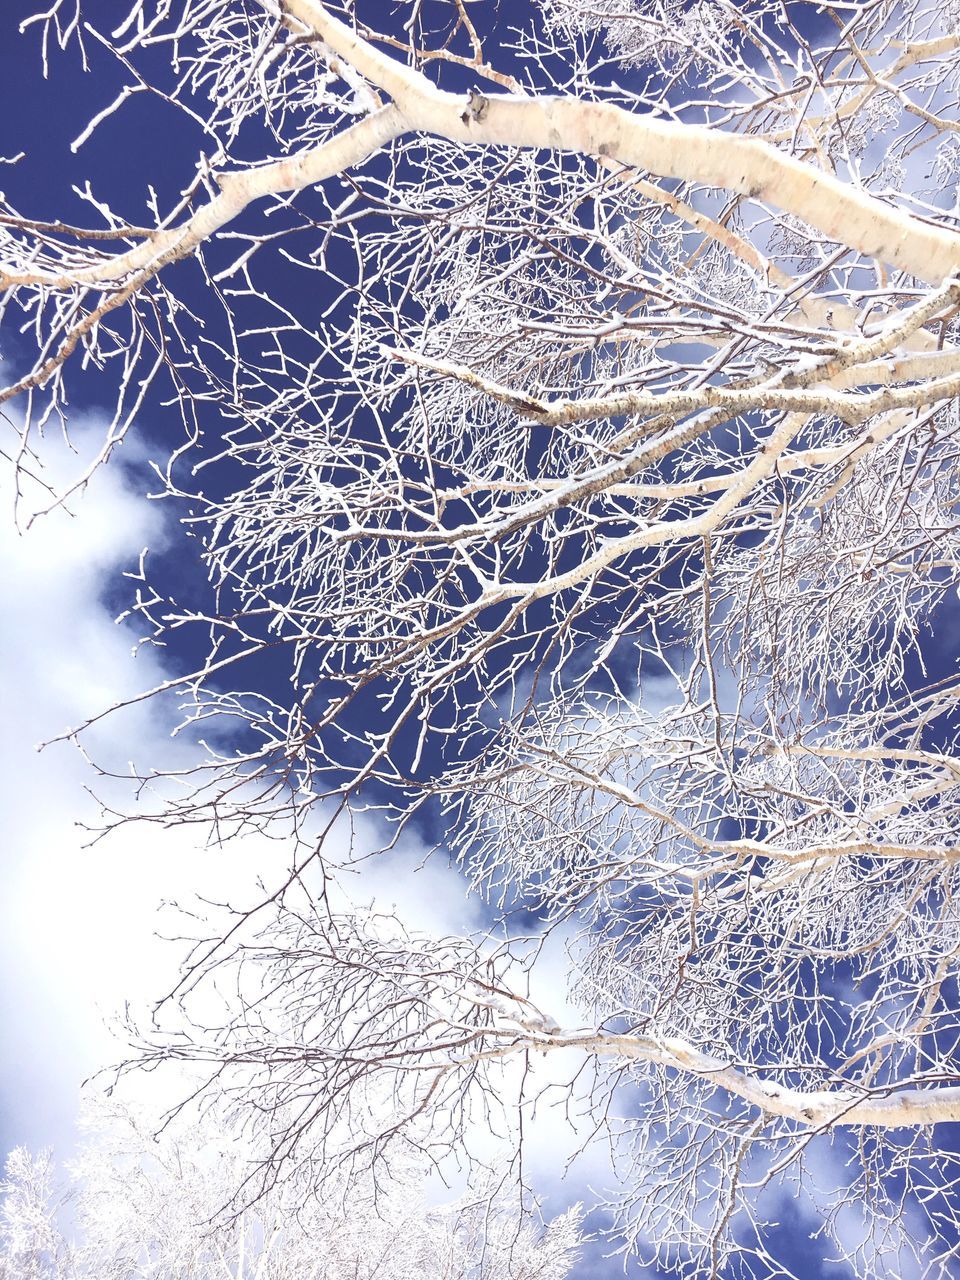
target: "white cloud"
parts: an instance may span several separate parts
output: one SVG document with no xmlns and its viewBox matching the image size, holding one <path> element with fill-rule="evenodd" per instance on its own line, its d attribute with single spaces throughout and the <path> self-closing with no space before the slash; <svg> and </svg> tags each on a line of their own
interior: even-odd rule
<svg viewBox="0 0 960 1280">
<path fill-rule="evenodd" d="M 0 963 L 7 978 L 0 993 L 4 1048 L 0 1056 L 0 1154 L 14 1146 L 52 1147 L 65 1158 L 76 1141 L 81 1081 L 126 1053 L 106 1024 L 128 1002 L 140 1007 L 172 987 L 184 948 L 155 936 L 183 928 L 175 912 L 157 915 L 161 899 L 187 904 L 197 892 L 222 900 L 255 901 L 257 878 L 276 885 L 287 863 L 282 842 L 253 837 L 219 850 L 202 848 L 199 831 L 133 823 L 90 846 L 90 833 L 76 823 L 97 824 L 98 806 L 85 789 L 97 781 L 76 748 L 62 742 L 37 753 L 36 744 L 164 678 L 160 652 L 146 647 L 133 659 L 134 629 L 116 626 L 104 598 L 137 563 L 142 547 L 164 542 L 161 508 L 144 500 L 116 457 L 65 510 L 54 510 L 18 534 L 9 518 L 0 518 L 0 585 L 7 612 L 0 634 L 0 669 L 5 673 L 0 780 L 3 821 L 2 857 L 5 891 L 0 901 Z M 407 840 L 398 852 L 361 862 L 341 876 L 352 901 L 392 909 L 410 930 L 446 936 L 482 928 L 484 912 L 456 869 Z M 535 1063 L 527 1086 L 561 1085 L 526 1116 L 525 1176 L 548 1197 L 548 1214 L 588 1195 L 585 1183 L 601 1184 L 610 1173 L 609 1154 L 599 1147 L 578 1165 L 574 1178 L 561 1185 L 563 1163 L 587 1134 L 571 1127 L 562 1085 L 577 1072 L 576 1054 L 553 1055 Z M 120 763 L 134 750 L 141 761 L 167 760 L 192 748 L 171 743 L 162 707 L 148 700 L 104 724 L 98 744 Z M 576 1017 L 563 998 L 568 963 L 558 937 L 541 957 L 535 996 L 553 1016 L 568 1021 Z M 182 1081 L 169 1072 L 128 1078 L 124 1093 L 154 1108 L 181 1096 Z M 356 849 L 376 849 L 384 834 L 362 818 L 354 823 Z M 438 1201 L 447 1200 L 459 1184 L 457 1168 L 449 1164 L 447 1182 L 431 1189 Z M 475 1129 L 472 1147 L 509 1150 Z M 515 1115 L 504 1115 L 496 1127 L 513 1126 Z M 509 1072 L 517 1083 L 520 1061 Z"/>
<path fill-rule="evenodd" d="M 132 658 L 135 631 L 115 625 L 103 597 L 137 561 L 142 548 L 165 540 L 160 509 L 140 496 L 116 458 L 69 505 L 29 523 L 30 500 L 44 501 L 42 491 L 27 492 L 17 531 L 9 517 L 0 521 L 0 583 L 7 614 L 0 632 L 0 668 L 5 674 L 0 778 L 4 889 L 0 906 L 0 961 L 8 978 L 0 997 L 4 1050 L 0 1058 L 0 1089 L 6 1110 L 0 1118 L 0 1147 L 56 1145 L 62 1152 L 72 1141 L 81 1080 L 125 1053 L 105 1024 L 129 1000 L 136 1005 L 161 995 L 173 984 L 183 948 L 154 936 L 182 927 L 175 913 L 157 916 L 162 899 L 188 904 L 194 894 L 253 903 L 257 878 L 276 885 L 287 865 L 282 843 L 253 837 L 222 850 L 201 848 L 202 832 L 141 824 L 127 825 L 91 846 L 89 828 L 98 824 L 98 806 L 85 789 L 99 781 L 74 746 L 60 742 L 38 753 L 35 746 L 120 699 L 153 685 L 164 676 L 157 651 L 147 648 Z M 466 930 L 480 923 L 456 871 L 408 846 L 407 851 L 364 863 L 344 878 L 352 899 L 395 908 L 408 927 L 441 934 Z M 135 751 L 140 761 L 183 759 L 190 745 L 172 745 L 162 707 L 149 700 L 104 723 L 98 742 L 116 764 Z M 355 825 L 359 843 L 375 849 L 379 840 L 361 822 Z M 53 456 L 53 471 L 77 472 L 77 458 Z M 94 440 L 96 424 L 74 441 Z M 153 1077 L 141 1086 L 154 1092 Z"/>
<path fill-rule="evenodd" d="M 109 1011 L 162 962 L 151 928 L 157 886 L 167 871 L 156 837 L 133 832 L 89 850 L 82 847 L 90 837 L 75 824 L 96 822 L 97 808 L 84 789 L 94 779 L 77 751 L 64 743 L 38 753 L 35 745 L 157 676 L 157 661 L 148 654 L 132 662 L 130 636 L 113 625 L 100 597 L 106 583 L 162 533 L 156 509 L 133 495 L 119 467 L 98 472 L 86 494 L 70 503 L 74 513 L 59 509 L 17 532 L 8 513 L 0 523 L 0 577 L 7 618 L 0 632 L 0 668 L 4 673 L 2 756 L 3 868 L 5 891 L 0 908 L 4 973 L 11 975 L 3 993 L 5 1144 L 61 1141 L 70 1134 L 80 1079 L 118 1052 L 103 1028 L 100 1010 Z M 138 733 L 148 738 L 162 733 L 147 708 L 136 714 Z"/>
</svg>

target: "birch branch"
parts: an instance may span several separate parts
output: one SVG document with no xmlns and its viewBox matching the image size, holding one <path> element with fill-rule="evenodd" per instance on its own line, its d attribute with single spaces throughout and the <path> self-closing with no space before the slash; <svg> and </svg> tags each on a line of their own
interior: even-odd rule
<svg viewBox="0 0 960 1280">
<path fill-rule="evenodd" d="M 557 96 L 523 97 L 496 94 L 484 99 L 482 111 L 464 110 L 464 98 L 437 90 L 425 77 L 375 50 L 315 0 L 285 0 L 284 8 L 399 103 L 411 127 L 455 141 L 566 150 L 612 159 L 662 177 L 697 182 L 765 201 L 802 219 L 830 239 L 935 284 L 960 268 L 960 233 L 931 225 L 798 160 L 757 139 L 695 125 L 635 114 L 612 104 L 588 102 Z"/>
<path fill-rule="evenodd" d="M 672 1037 L 661 1038 L 561 1030 L 554 1034 L 528 1033 L 531 1046 L 546 1052 L 559 1049 L 575 1049 L 599 1057 L 614 1057 L 627 1061 L 647 1062 L 701 1078 L 758 1108 L 766 1115 L 788 1119 L 817 1130 L 836 1126 L 891 1128 L 927 1126 L 960 1120 L 960 1086 L 933 1088 L 880 1088 L 869 1090 L 845 1088 L 804 1091 L 766 1081 L 717 1057 L 699 1051 L 682 1038 Z"/>
<path fill-rule="evenodd" d="M 83 285 L 99 287 L 125 280 L 131 273 L 142 273 L 139 285 L 169 263 L 186 257 L 258 199 L 311 186 L 357 165 L 403 132 L 402 118 L 396 107 L 389 104 L 318 146 L 285 159 L 251 169 L 215 175 L 221 192 L 189 219 L 175 227 L 154 231 L 143 244 L 90 266 L 62 271 L 21 271 L 11 265 L 0 262 L 0 291 L 28 284 L 61 291 Z"/>
<path fill-rule="evenodd" d="M 218 175 L 221 193 L 181 225 L 156 232 L 146 243 L 95 265 L 64 271 L 24 271 L 0 262 L 0 290 L 27 284 L 55 289 L 107 284 L 149 267 L 152 274 L 169 261 L 185 257 L 257 199 L 304 189 L 356 164 L 404 132 L 419 131 L 460 143 L 567 150 L 615 161 L 663 177 L 701 183 L 764 201 L 800 218 L 831 240 L 935 284 L 960 268 L 960 232 L 933 226 L 782 152 L 763 141 L 706 127 L 631 113 L 615 105 L 555 96 L 493 95 L 475 102 L 437 89 L 425 76 L 379 51 L 314 0 L 285 0 L 283 13 L 294 18 L 375 85 L 393 96 L 394 102 L 317 147 L 260 168 Z"/>
</svg>

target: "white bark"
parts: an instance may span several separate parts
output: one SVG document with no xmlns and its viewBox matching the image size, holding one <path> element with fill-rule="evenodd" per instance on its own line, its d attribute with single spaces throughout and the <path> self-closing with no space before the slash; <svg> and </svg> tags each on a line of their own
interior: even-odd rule
<svg viewBox="0 0 960 1280">
<path fill-rule="evenodd" d="M 799 1090 L 764 1080 L 754 1073 L 699 1050 L 678 1037 L 659 1038 L 560 1030 L 545 1036 L 529 1038 L 530 1045 L 545 1052 L 570 1049 L 605 1058 L 652 1063 L 673 1071 L 693 1075 L 753 1105 L 764 1115 L 788 1119 L 807 1129 L 822 1130 L 837 1126 L 892 1129 L 926 1127 L 960 1120 L 960 1087 L 854 1089 L 839 1087 L 833 1089 Z"/>
<path fill-rule="evenodd" d="M 764 201 L 805 221 L 829 239 L 935 284 L 960 270 L 960 233 L 932 226 L 782 152 L 762 141 L 696 125 L 638 115 L 609 104 L 554 97 L 488 96 L 479 120 L 462 97 L 440 91 L 424 76 L 380 53 L 315 0 L 289 0 L 284 8 L 376 86 L 392 95 L 394 102 L 319 147 L 259 169 L 215 175 L 222 193 L 181 225 L 154 233 L 147 242 L 94 266 L 61 272 L 27 271 L 0 262 L 0 290 L 33 284 L 61 290 L 80 284 L 106 285 L 139 271 L 155 272 L 172 260 L 187 256 L 255 200 L 303 189 L 358 164 L 406 130 L 417 130 L 460 143 L 568 150 L 613 161 L 663 177 L 700 183 Z"/>
</svg>

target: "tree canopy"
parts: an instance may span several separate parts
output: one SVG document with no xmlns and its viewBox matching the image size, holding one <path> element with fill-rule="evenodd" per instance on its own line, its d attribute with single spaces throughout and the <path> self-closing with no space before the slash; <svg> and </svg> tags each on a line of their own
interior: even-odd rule
<svg viewBox="0 0 960 1280">
<path fill-rule="evenodd" d="M 724 0 L 336 3 L 314 0 L 139 0 L 111 32 L 76 0 L 59 0 L 23 24 L 52 75 L 67 61 L 95 70 L 72 146 L 81 157 L 125 141 L 132 163 L 151 169 L 119 122 L 136 105 L 177 149 L 176 179 L 138 191 L 121 165 L 75 186 L 65 163 L 62 212 L 32 209 L 12 163 L 0 223 L 0 313 L 14 354 L 3 400 L 19 432 L 13 465 L 31 476 L 44 459 L 41 436 L 84 404 L 111 401 L 98 466 L 142 419 L 160 420 L 168 454 L 154 478 L 185 530 L 175 555 L 141 562 L 127 622 L 168 653 L 167 679 L 148 695 L 176 704 L 187 748 L 177 762 L 135 761 L 136 818 L 290 841 L 290 877 L 190 953 L 180 998 L 209 986 L 238 994 L 222 1013 L 143 1037 L 148 1062 L 189 1058 L 272 1132 L 267 1173 L 376 1168 L 391 1150 L 470 1152 L 469 1129 L 488 1106 L 522 1117 L 559 1087 L 607 1141 L 614 1170 L 604 1204 L 614 1244 L 693 1275 L 783 1275 L 777 1226 L 789 1202 L 858 1274 L 952 1274 L 960 1231 L 957 1165 L 960 760 L 956 629 L 960 575 L 960 229 L 958 225 L 960 10 L 951 4 Z M 387 846 L 410 832 L 446 850 L 485 905 L 486 927 L 466 937 L 424 936 L 383 911 L 343 907 L 327 836 L 339 819 L 377 812 Z M 569 990 L 546 992 L 537 979 L 550 940 L 564 944 Z M 100 718 L 70 730 L 82 745 Z"/>
<path fill-rule="evenodd" d="M 580 1242 L 576 1209 L 543 1226 L 529 1201 L 525 1208 L 494 1182 L 481 1194 L 467 1194 L 443 1208 L 428 1204 L 423 1167 L 396 1166 L 388 1188 L 368 1180 L 329 1188 L 322 1199 L 288 1185 L 260 1197 L 255 1206 L 236 1205 L 236 1194 L 256 1164 L 259 1153 L 241 1133 L 212 1114 L 156 1136 L 159 1120 L 101 1100 L 87 1107 L 87 1136 L 67 1175 L 59 1175 L 49 1152 L 33 1155 L 20 1147 L 8 1156 L 0 1217 L 0 1275 L 6 1280 L 256 1280 L 477 1280 L 498 1275 L 506 1280 L 565 1280 Z"/>
</svg>

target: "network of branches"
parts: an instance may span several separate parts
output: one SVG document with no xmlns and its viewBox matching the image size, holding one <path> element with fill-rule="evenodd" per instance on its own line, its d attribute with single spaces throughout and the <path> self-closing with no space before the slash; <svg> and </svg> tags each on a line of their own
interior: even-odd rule
<svg viewBox="0 0 960 1280">
<path fill-rule="evenodd" d="M 190 1058 L 255 1116 L 279 1115 L 269 1173 L 308 1167 L 321 1181 L 403 1149 L 468 1151 L 477 1116 L 530 1113 L 543 1093 L 561 1089 L 609 1153 L 613 1244 L 693 1275 L 786 1274 L 773 1252 L 785 1196 L 857 1274 L 952 1274 L 960 1235 L 958 1022 L 960 759 L 955 631 L 960 583 L 960 209 L 960 11 L 955 3 L 749 0 L 403 0 L 139 0 L 112 32 L 77 0 L 58 0 L 23 24 L 47 66 L 73 57 L 116 77 L 73 140 L 80 157 L 144 94 L 157 120 L 175 120 L 192 177 L 180 194 L 64 186 L 69 219 L 41 221 L 22 192 L 0 215 L 0 300 L 17 358 L 5 392 L 21 475 L 36 475 L 48 431 L 91 391 L 116 394 L 95 467 L 148 412 L 181 417 L 184 431 L 156 476 L 204 565 L 205 587 L 140 565 L 130 615 L 144 637 L 175 655 L 157 695 L 177 703 L 191 750 L 175 767 L 138 761 L 138 817 L 290 839 L 293 871 L 264 911 L 197 945 L 181 996 L 210 981 L 239 994 L 222 1015 L 150 1040 L 148 1059 Z M 487 906 L 484 936 L 419 937 L 385 914 L 350 911 L 319 889 L 337 814 L 378 809 L 393 839 L 433 832 Z M 552 942 L 565 945 L 569 991 L 543 995 L 537 973 Z"/>
</svg>

